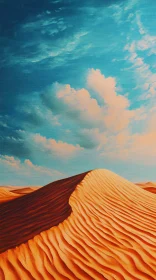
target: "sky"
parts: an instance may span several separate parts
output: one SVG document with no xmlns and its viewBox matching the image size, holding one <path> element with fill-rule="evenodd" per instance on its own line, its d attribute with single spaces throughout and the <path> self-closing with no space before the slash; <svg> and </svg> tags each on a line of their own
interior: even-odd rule
<svg viewBox="0 0 156 280">
<path fill-rule="evenodd" d="M 0 185 L 44 185 L 52 181 L 90 170 L 100 168 L 108 169 L 134 182 L 143 181 L 156 181 L 156 38 L 156 19 L 155 15 L 156 5 L 156 0 L 104 0 L 88 0 L 84 1 L 72 0 L 14 0 L 0 0 L 0 142 Z"/>
</svg>

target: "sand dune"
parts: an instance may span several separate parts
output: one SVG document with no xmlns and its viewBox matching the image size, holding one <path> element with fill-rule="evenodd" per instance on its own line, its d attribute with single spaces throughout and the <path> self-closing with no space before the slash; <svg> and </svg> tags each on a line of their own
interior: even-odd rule
<svg viewBox="0 0 156 280">
<path fill-rule="evenodd" d="M 22 243 L 27 241 L 35 236 L 44 230 L 48 229 L 53 226 L 57 225 L 69 216 L 71 212 L 71 208 L 68 202 L 70 196 L 76 187 L 78 183 L 82 181 L 86 173 L 63 180 L 57 181 L 24 196 L 21 196 L 14 200 L 4 203 L 0 205 L 0 219 L 2 228 L 0 231 L 0 253 L 10 248 L 12 248 Z"/>
<path fill-rule="evenodd" d="M 40 188 L 40 186 L 30 187 L 21 187 L 5 186 L 0 186 L 0 204 L 10 200 L 12 200 L 22 195 L 24 195 L 32 192 L 35 191 Z"/>
<path fill-rule="evenodd" d="M 39 186 L 37 187 L 24 187 L 11 190 L 12 193 L 23 194 L 27 194 L 32 192 L 35 191 L 41 187 Z"/>
<path fill-rule="evenodd" d="M 137 185 L 148 191 L 156 194 L 156 183 L 151 182 L 148 182 L 144 183 L 139 183 L 135 184 Z"/>
<path fill-rule="evenodd" d="M 17 194 L 12 193 L 4 187 L 0 187 L 0 204 L 5 202 L 8 201 L 12 200 L 20 196 Z"/>
<path fill-rule="evenodd" d="M 99 280 L 102 279 L 141 280 L 156 279 L 156 195 L 138 186 L 107 170 L 96 170 L 52 183 L 36 191 L 0 205 L 0 217 L 2 228 L 0 231 L 0 247 L 1 251 L 0 260 L 0 279 L 11 280 L 22 279 L 24 280 L 53 279 L 61 280 L 66 279 L 79 280 L 87 279 Z"/>
</svg>

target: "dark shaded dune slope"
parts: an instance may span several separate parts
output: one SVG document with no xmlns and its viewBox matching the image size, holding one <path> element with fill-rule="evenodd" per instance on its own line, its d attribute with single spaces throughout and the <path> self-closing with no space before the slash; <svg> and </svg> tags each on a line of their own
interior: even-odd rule
<svg viewBox="0 0 156 280">
<path fill-rule="evenodd" d="M 156 188 L 147 188 L 148 191 L 156 194 Z"/>
<path fill-rule="evenodd" d="M 1 244 L 8 242 L 5 238 L 6 232 L 9 237 L 10 247 L 14 245 L 13 240 L 23 242 L 22 236 L 24 235 L 24 240 L 31 238 L 26 242 L 0 254 L 0 280 L 80 280 L 156 280 L 156 195 L 145 190 L 141 187 L 137 186 L 118 175 L 106 169 L 93 170 L 93 171 L 51 184 L 33 193 L 11 202 L 8 206 L 18 204 L 20 207 L 16 213 L 12 214 L 12 221 L 10 217 L 1 225 L 6 227 L 3 231 Z M 11 223 L 12 228 L 4 224 Z M 43 225 L 48 228 L 43 231 Z M 7 207 L 5 209 L 5 217 L 7 212 Z M 30 238 L 31 234 L 36 236 Z M 57 226 L 50 227 L 52 224 Z"/>
<path fill-rule="evenodd" d="M 82 174 L 74 176 L 51 183 L 33 192 L 20 197 L 14 200 L 3 203 L 0 206 L 0 253 L 26 242 L 41 232 L 50 228 L 57 225 L 66 219 L 71 213 L 71 208 L 68 202 L 70 196 L 77 186 L 83 179 L 88 172 Z"/>
<path fill-rule="evenodd" d="M 146 190 L 152 193 L 155 193 L 156 195 L 156 188 L 154 187 L 145 187 L 144 190 Z"/>
<path fill-rule="evenodd" d="M 148 183 L 137 183 L 135 184 L 141 187 L 145 190 L 152 193 L 156 194 L 156 184 L 151 182 L 146 182 Z"/>
</svg>

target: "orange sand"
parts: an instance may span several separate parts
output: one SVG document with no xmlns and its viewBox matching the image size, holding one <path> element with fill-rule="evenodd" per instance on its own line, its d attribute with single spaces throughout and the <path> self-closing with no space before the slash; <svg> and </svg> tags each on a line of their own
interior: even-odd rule
<svg viewBox="0 0 156 280">
<path fill-rule="evenodd" d="M 0 203 L 3 203 L 7 201 L 12 200 L 18 197 L 19 197 L 19 195 L 11 192 L 4 187 L 0 187 Z"/>
<path fill-rule="evenodd" d="M 9 187 L 4 186 L 0 186 L 0 203 L 6 202 L 7 201 L 12 200 L 22 195 L 24 195 L 28 193 L 32 192 L 38 189 L 39 187 L 40 189 L 40 186 L 32 187 L 17 187 L 19 188 L 8 186 Z"/>
<path fill-rule="evenodd" d="M 144 183 L 139 183 L 135 184 L 137 185 L 148 191 L 156 194 L 156 183 L 151 182 L 148 182 Z"/>
<path fill-rule="evenodd" d="M 156 279 L 156 195 L 138 186 L 107 170 L 94 170 L 85 175 L 84 179 L 78 184 L 75 190 L 70 197 L 69 202 L 73 212 L 60 224 L 40 233 L 26 243 L 5 252 L 0 255 L 0 280 L 16 280 L 20 279 L 27 280 L 46 280 L 51 279 L 62 280 L 66 279 L 77 280 L 89 279 L 96 280 L 106 279 L 113 280 L 145 280 Z M 42 206 L 42 197 L 40 203 Z M 19 229 L 23 235 L 22 229 Z M 42 214 L 40 218 L 42 221 Z"/>
</svg>

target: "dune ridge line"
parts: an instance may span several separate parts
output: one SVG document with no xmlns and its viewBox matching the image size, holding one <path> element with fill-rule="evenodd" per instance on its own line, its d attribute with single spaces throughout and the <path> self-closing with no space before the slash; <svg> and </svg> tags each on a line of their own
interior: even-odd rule
<svg viewBox="0 0 156 280">
<path fill-rule="evenodd" d="M 24 244 L 22 244 L 16 248 L 7 250 L 0 255 L 0 279 L 5 280 L 18 280 L 23 279 L 27 280 L 54 279 L 58 280 L 67 279 L 75 280 L 78 279 L 94 280 L 105 279 L 111 280 L 115 279 L 120 280 L 155 280 L 156 256 L 156 195 L 145 190 L 110 171 L 109 170 L 95 170 L 85 173 L 80 179 L 80 175 L 73 177 L 72 181 L 76 186 L 69 196 L 70 214 L 62 221 L 56 225 L 42 232 Z M 61 187 L 68 189 L 71 181 L 71 177 L 62 182 Z M 42 196 L 38 208 L 42 210 Z M 10 204 L 15 203 L 15 200 L 8 203 Z M 40 216 L 40 221 L 42 224 L 42 216 Z M 64 191 L 61 196 L 66 196 Z M 32 193 L 25 196 L 26 197 L 34 194 Z M 22 198 L 16 198 L 17 201 Z M 40 189 L 35 192 L 39 193 Z M 42 193 L 44 198 L 46 195 Z M 30 214 L 37 213 L 35 211 Z M 47 209 L 47 216 L 49 214 Z"/>
</svg>

